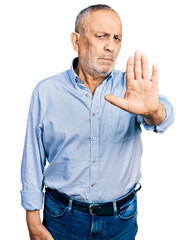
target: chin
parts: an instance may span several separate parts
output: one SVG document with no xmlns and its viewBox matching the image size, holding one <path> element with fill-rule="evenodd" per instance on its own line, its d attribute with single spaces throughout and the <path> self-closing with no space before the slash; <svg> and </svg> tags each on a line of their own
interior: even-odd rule
<svg viewBox="0 0 195 240">
<path fill-rule="evenodd" d="M 109 67 L 111 68 L 103 69 L 103 72 L 108 75 L 109 74 L 113 71 L 114 67 Z"/>
<path fill-rule="evenodd" d="M 106 77 L 108 75 L 113 71 L 109 69 L 110 70 L 102 69 L 101 70 L 99 69 L 100 70 L 96 71 L 99 75 Z"/>
<path fill-rule="evenodd" d="M 101 73 L 105 75 L 107 75 L 111 73 L 113 71 L 114 67 L 113 64 L 112 66 L 100 67 L 97 72 Z"/>
</svg>

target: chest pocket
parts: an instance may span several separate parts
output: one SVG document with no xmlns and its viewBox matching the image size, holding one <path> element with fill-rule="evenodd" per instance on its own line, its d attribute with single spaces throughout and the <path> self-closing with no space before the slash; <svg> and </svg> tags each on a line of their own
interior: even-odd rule
<svg viewBox="0 0 195 240">
<path fill-rule="evenodd" d="M 135 119 L 134 115 L 113 105 L 107 112 L 107 120 L 106 118 L 107 126 L 107 132 L 106 130 L 107 135 L 106 137 L 108 142 L 111 143 L 119 143 L 127 141 L 129 141 L 131 137 L 132 139 L 134 128 L 135 130 Z"/>
</svg>

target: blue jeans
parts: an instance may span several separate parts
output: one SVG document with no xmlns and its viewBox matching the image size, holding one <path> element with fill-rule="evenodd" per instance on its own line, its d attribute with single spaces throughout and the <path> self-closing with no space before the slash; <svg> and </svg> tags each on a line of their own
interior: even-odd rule
<svg viewBox="0 0 195 240">
<path fill-rule="evenodd" d="M 72 209 L 71 204 L 67 206 L 62 203 L 58 201 L 48 192 L 46 192 L 45 197 L 44 213 L 43 224 L 48 230 L 51 234 L 55 240 L 102 240 L 100 239 L 109 240 L 134 240 L 138 229 L 137 222 L 137 198 L 136 194 L 126 202 L 120 208 L 120 212 L 118 215 L 114 206 L 114 214 L 111 216 L 91 216 L 90 214 L 82 212 Z"/>
</svg>

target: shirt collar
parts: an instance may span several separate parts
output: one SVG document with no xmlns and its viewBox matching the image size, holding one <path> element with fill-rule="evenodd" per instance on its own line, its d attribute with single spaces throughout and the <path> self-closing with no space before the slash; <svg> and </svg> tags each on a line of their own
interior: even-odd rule
<svg viewBox="0 0 195 240">
<path fill-rule="evenodd" d="M 79 60 L 78 57 L 76 58 L 74 58 L 70 67 L 69 73 L 70 79 L 72 83 L 74 86 L 79 82 L 84 84 L 77 74 L 75 73 L 74 69 L 75 69 L 77 65 Z M 107 82 L 112 78 L 113 78 L 115 71 L 116 70 L 113 70 L 106 79 L 102 80 Z"/>
</svg>

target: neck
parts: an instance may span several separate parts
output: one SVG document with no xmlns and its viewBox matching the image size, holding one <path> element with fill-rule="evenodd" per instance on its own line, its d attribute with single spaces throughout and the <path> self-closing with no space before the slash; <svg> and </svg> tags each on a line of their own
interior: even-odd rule
<svg viewBox="0 0 195 240">
<path fill-rule="evenodd" d="M 84 82 L 85 86 L 89 88 L 92 94 L 93 96 L 94 94 L 96 89 L 102 82 L 107 76 L 101 76 L 100 74 L 94 75 L 91 74 L 85 71 L 79 63 L 78 64 L 75 69 L 76 74 L 80 77 L 80 79 Z"/>
</svg>

